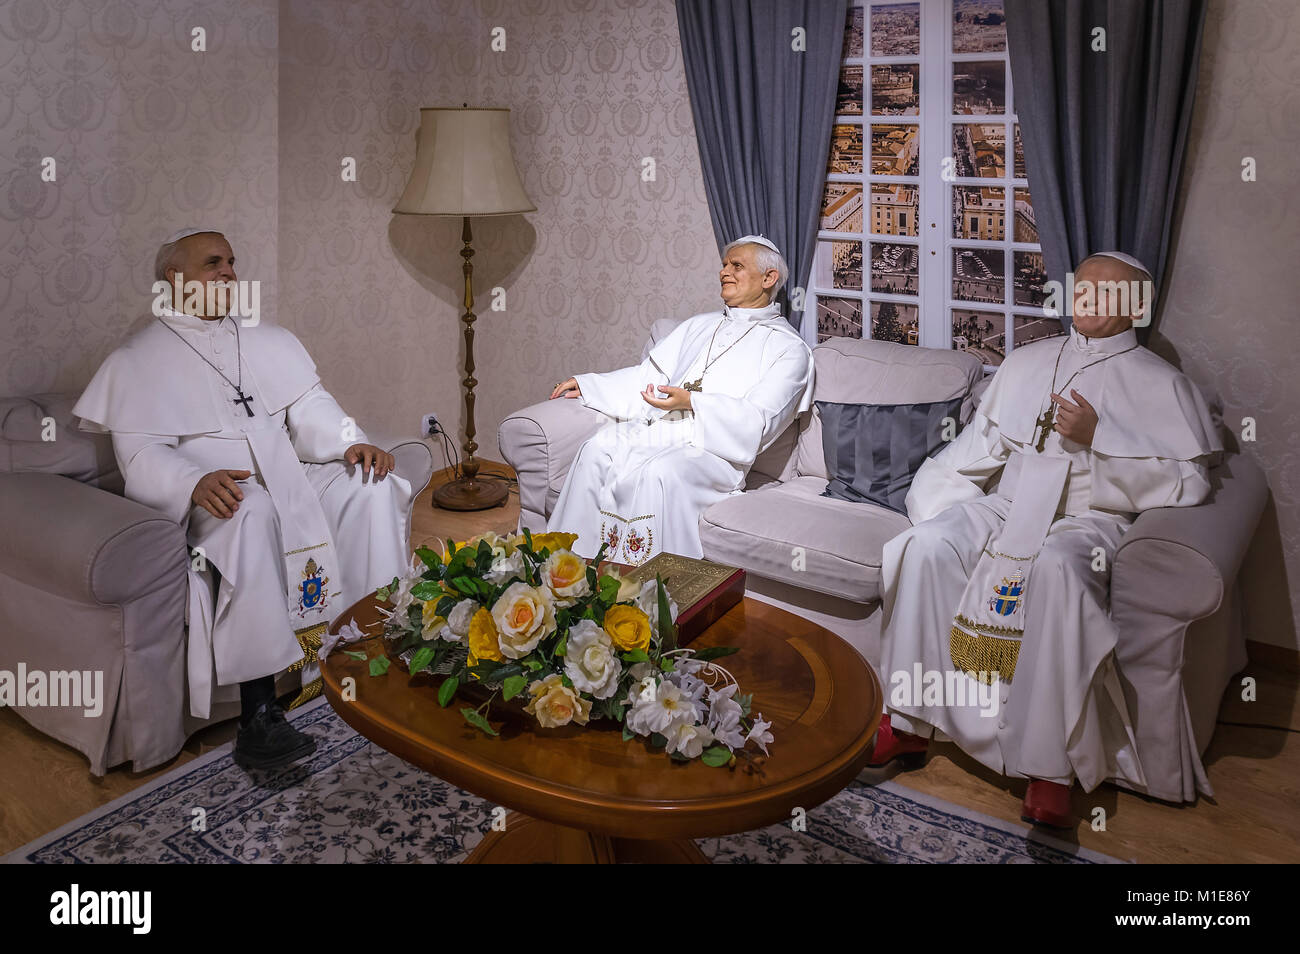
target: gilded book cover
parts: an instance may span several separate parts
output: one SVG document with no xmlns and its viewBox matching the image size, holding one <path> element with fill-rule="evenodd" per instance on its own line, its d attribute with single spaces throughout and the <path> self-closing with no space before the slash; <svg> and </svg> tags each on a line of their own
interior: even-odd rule
<svg viewBox="0 0 1300 954">
<path fill-rule="evenodd" d="M 660 553 L 645 563 L 626 572 L 625 578 L 639 582 L 654 579 L 657 574 L 662 578 L 678 607 L 678 643 L 685 646 L 709 625 L 744 597 L 745 571 L 736 567 L 670 553 Z"/>
</svg>

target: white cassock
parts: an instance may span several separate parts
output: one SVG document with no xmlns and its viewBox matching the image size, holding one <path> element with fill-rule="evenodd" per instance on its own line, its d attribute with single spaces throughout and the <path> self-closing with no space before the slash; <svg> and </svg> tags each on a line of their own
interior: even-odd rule
<svg viewBox="0 0 1300 954">
<path fill-rule="evenodd" d="M 742 490 L 746 475 L 756 456 L 776 439 L 796 415 L 811 405 L 813 365 L 810 349 L 773 305 L 755 309 L 727 308 L 687 319 L 655 345 L 641 364 L 606 373 L 576 375 L 583 403 L 609 416 L 612 420 L 582 445 L 572 465 L 547 528 L 579 534 L 573 550 L 586 558 L 594 557 L 602 541 L 608 545 L 607 559 L 637 566 L 659 552 L 702 557 L 697 518 L 710 504 Z M 701 391 L 691 393 L 692 410 L 665 412 L 646 403 L 640 395 L 648 384 L 679 386 L 701 379 Z"/>
<path fill-rule="evenodd" d="M 1004 775 L 1080 784 L 1087 792 L 1109 778 L 1145 785 L 1130 719 L 1113 663 L 1118 632 L 1109 617 L 1109 570 L 1121 537 L 1138 513 L 1151 508 L 1197 505 L 1209 495 L 1208 468 L 1222 448 L 1208 410 L 1197 388 L 1177 370 L 1137 343 L 1132 329 L 1112 337 L 1088 339 L 1078 333 L 1017 348 L 1002 365 L 972 421 L 954 442 L 921 466 L 905 501 L 913 527 L 887 543 L 883 555 L 882 679 L 892 723 L 902 731 L 949 738 L 979 762 Z M 1058 357 L 1054 389 L 1068 399 L 1075 389 L 1097 409 L 1099 419 L 1091 449 L 1049 431 L 1041 454 L 1037 418 L 1046 408 Z M 931 672 L 952 682 L 952 696 L 914 691 Z M 991 660 L 1008 661 L 1012 679 L 971 677 Z"/>
<path fill-rule="evenodd" d="M 235 318 L 208 321 L 166 309 L 107 358 L 74 408 L 83 429 L 111 433 L 126 496 L 162 512 L 186 527 L 190 547 L 187 664 L 191 713 L 207 719 L 212 703 L 238 700 L 238 683 L 284 671 L 305 658 L 298 634 L 314 632 L 367 593 L 406 571 L 410 483 L 395 472 L 378 481 L 341 461 L 348 447 L 368 440 L 321 384 L 310 356 L 290 330 L 267 323 L 237 327 Z M 220 520 L 190 501 L 199 478 L 217 469 L 250 470 L 254 476 L 239 483 L 244 495 L 232 517 Z M 202 359 L 206 358 L 252 399 L 246 410 L 235 389 Z M 315 678 L 314 659 L 308 659 L 303 683 Z M 206 561 L 221 578 L 214 597 L 214 577 Z"/>
</svg>

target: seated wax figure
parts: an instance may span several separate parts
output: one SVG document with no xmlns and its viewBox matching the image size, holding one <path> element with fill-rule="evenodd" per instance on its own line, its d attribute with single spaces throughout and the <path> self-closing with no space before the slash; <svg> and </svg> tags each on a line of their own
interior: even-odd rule
<svg viewBox="0 0 1300 954">
<path fill-rule="evenodd" d="M 211 230 L 185 229 L 169 238 L 156 255 L 155 278 L 170 283 L 170 307 L 156 304 L 153 318 L 107 357 L 74 409 L 83 429 L 110 432 L 126 495 L 185 524 L 194 559 L 189 570 L 187 669 L 192 715 L 207 719 L 212 701 L 241 701 L 242 711 L 234 758 L 245 768 L 270 768 L 311 753 L 316 743 L 289 725 L 274 695 L 274 675 L 303 660 L 308 636 L 325 627 L 339 611 L 408 568 L 405 520 L 412 488 L 393 471 L 394 457 L 371 444 L 321 384 L 312 361 L 297 338 L 285 328 L 239 318 L 212 291 L 235 278 L 233 251 L 222 234 Z M 221 578 L 215 597 L 204 561 L 213 565 Z M 203 294 L 185 295 L 185 284 L 199 281 Z"/>
<path fill-rule="evenodd" d="M 1142 510 L 1200 504 L 1209 494 L 1208 468 L 1221 448 L 1213 421 L 1198 390 L 1185 376 L 1139 344 L 1131 323 L 1151 307 L 1108 295 L 1109 283 L 1151 280 L 1142 264 L 1122 253 L 1098 253 L 1076 269 L 1072 333 L 1016 348 L 1001 365 L 970 425 L 948 446 L 921 466 L 905 501 L 913 527 L 887 543 L 883 554 L 882 680 L 889 687 L 872 765 L 882 765 L 902 755 L 919 762 L 929 736 L 947 737 L 978 761 L 1003 775 L 1030 778 L 1022 816 L 1028 821 L 1070 827 L 1070 787 L 1076 778 L 1087 792 L 1108 778 L 1145 785 L 1113 653 L 1118 633 L 1108 615 L 1109 569 L 1122 535 Z M 924 693 L 909 690 L 917 671 L 933 685 Z"/>
<path fill-rule="evenodd" d="M 641 364 L 610 372 L 577 375 L 557 385 L 550 397 L 570 397 L 608 415 L 612 420 L 582 445 L 572 465 L 547 528 L 579 534 L 573 550 L 590 559 L 604 541 L 608 559 L 638 566 L 660 551 L 702 557 L 697 518 L 710 504 L 740 491 L 755 457 L 775 440 L 797 414 L 811 406 L 813 368 L 811 351 L 772 302 L 789 273 L 784 259 L 769 239 L 746 235 L 724 249 L 719 283 L 724 309 L 690 317 L 655 345 Z"/>
</svg>

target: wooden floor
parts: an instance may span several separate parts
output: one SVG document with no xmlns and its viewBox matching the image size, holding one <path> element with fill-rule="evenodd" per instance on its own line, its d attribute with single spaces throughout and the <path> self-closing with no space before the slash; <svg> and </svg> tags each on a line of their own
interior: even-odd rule
<svg viewBox="0 0 1300 954">
<path fill-rule="evenodd" d="M 1220 712 L 1220 725 L 1204 760 L 1217 797 L 1179 808 L 1105 785 L 1087 796 L 1076 789 L 1074 807 L 1082 821 L 1068 839 L 1115 857 L 1153 863 L 1300 862 L 1300 719 L 1295 702 L 1300 695 L 1300 678 L 1294 673 L 1253 663 L 1246 672 L 1257 681 L 1257 702 L 1241 702 L 1239 683 L 1230 685 Z M 233 738 L 234 722 L 213 726 L 194 736 L 175 759 L 151 772 L 137 775 L 119 767 L 99 780 L 90 774 L 84 756 L 32 729 L 10 709 L 0 710 L 0 854 L 13 850 Z M 934 746 L 924 768 L 893 776 L 899 784 L 1017 824 L 1024 783 L 1003 780 L 947 744 Z M 518 516 L 518 495 L 513 489 L 505 507 L 477 513 L 455 513 L 432 508 L 428 489 L 416 503 L 412 535 L 413 545 L 466 537 L 488 530 L 513 532 Z M 1092 819 L 1097 808 L 1104 810 L 1104 830 L 1094 830 Z M 484 472 L 509 473 L 503 464 L 488 464 Z"/>
</svg>

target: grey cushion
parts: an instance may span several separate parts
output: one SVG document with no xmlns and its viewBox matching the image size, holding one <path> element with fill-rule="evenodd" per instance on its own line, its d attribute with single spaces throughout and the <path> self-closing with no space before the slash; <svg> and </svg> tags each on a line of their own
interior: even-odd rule
<svg viewBox="0 0 1300 954">
<path fill-rule="evenodd" d="M 60 392 L 20 397 L 0 398 L 0 472 L 57 474 L 118 494 L 122 493 L 123 481 L 117 467 L 110 435 L 81 431 L 71 410 L 79 396 L 79 392 Z M 52 430 L 46 426 L 47 419 L 53 424 Z"/>
<path fill-rule="evenodd" d="M 914 476 L 924 460 L 944 444 L 945 420 L 955 434 L 963 398 L 957 397 L 950 400 L 909 404 L 862 404 L 816 401 L 822 422 L 822 437 L 826 469 L 831 478 L 822 494 L 856 503 L 874 503 L 905 514 L 905 498 Z"/>
</svg>

